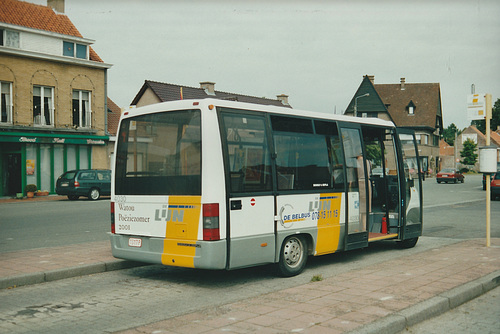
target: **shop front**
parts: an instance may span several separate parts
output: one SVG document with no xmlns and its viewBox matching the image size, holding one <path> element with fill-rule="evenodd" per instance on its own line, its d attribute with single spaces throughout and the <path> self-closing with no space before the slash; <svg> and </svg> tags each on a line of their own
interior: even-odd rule
<svg viewBox="0 0 500 334">
<path fill-rule="evenodd" d="M 38 133 L 8 132 L 0 132 L 0 174 L 1 178 L 0 189 L 0 196 L 15 196 L 20 193 L 24 193 L 24 189 L 27 184 L 35 184 L 39 190 L 54 193 L 57 178 L 67 170 L 91 168 L 106 168 L 107 164 L 106 142 L 110 140 L 108 136 Z"/>
</svg>

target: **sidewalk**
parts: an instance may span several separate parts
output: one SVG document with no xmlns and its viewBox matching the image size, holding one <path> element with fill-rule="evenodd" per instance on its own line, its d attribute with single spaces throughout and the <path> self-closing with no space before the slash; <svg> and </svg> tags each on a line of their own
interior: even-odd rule
<svg viewBox="0 0 500 334">
<path fill-rule="evenodd" d="M 469 240 L 407 256 L 390 261 L 337 275 L 326 279 L 279 291 L 242 301 L 206 309 L 145 326 L 120 332 L 122 334 L 154 333 L 189 334 L 206 333 L 211 334 L 224 332 L 233 333 L 325 333 L 332 334 L 349 332 L 354 333 L 372 333 L 386 334 L 403 332 L 405 328 L 448 311 L 500 285 L 500 239 L 492 239 L 492 247 L 486 248 L 483 240 Z"/>
<path fill-rule="evenodd" d="M 399 333 L 407 327 L 450 310 L 500 285 L 500 238 L 493 238 L 488 249 L 483 239 L 467 240 L 404 256 L 388 261 L 343 273 L 317 281 L 233 303 L 213 307 L 121 332 L 123 334 L 155 333 L 218 333 L 222 332 L 239 333 L 327 333 L 332 334 L 352 331 L 358 333 Z M 146 265 L 112 258 L 109 241 L 66 246 L 5 253 L 0 255 L 0 289 L 10 288 L 107 271 Z M 50 196 L 44 200 L 54 199 L 58 196 Z"/>
</svg>

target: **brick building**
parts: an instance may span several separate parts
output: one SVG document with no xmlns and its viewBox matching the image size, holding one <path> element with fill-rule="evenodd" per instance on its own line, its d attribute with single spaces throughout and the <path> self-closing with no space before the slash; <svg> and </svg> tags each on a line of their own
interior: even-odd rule
<svg viewBox="0 0 500 334">
<path fill-rule="evenodd" d="M 0 197 L 22 192 L 26 184 L 36 184 L 38 188 L 54 192 L 56 178 L 65 171 L 77 168 L 108 168 L 107 97 L 107 70 L 112 66 L 103 61 L 92 48 L 93 40 L 83 37 L 64 12 L 64 0 L 48 0 L 48 7 L 16 0 L 0 0 L 0 84 L 1 88 L 0 121 Z"/>
</svg>

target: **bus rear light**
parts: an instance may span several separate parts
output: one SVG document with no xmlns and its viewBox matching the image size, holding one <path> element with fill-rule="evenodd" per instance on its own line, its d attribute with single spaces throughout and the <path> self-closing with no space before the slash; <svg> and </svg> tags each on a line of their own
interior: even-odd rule
<svg viewBox="0 0 500 334">
<path fill-rule="evenodd" d="M 211 204 L 203 204 L 203 241 L 213 241 L 220 240 L 219 225 L 219 203 L 213 203 Z"/>
<path fill-rule="evenodd" d="M 111 214 L 111 233 L 115 234 L 115 207 L 114 202 L 111 202 L 110 212 Z"/>
</svg>

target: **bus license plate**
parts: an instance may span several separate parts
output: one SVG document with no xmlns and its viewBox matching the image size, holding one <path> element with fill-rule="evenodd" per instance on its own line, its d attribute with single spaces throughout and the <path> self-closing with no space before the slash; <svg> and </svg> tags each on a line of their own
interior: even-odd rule
<svg viewBox="0 0 500 334">
<path fill-rule="evenodd" d="M 131 247 L 141 247 L 142 245 L 142 239 L 136 238 L 129 238 L 128 246 L 129 245 Z"/>
</svg>

